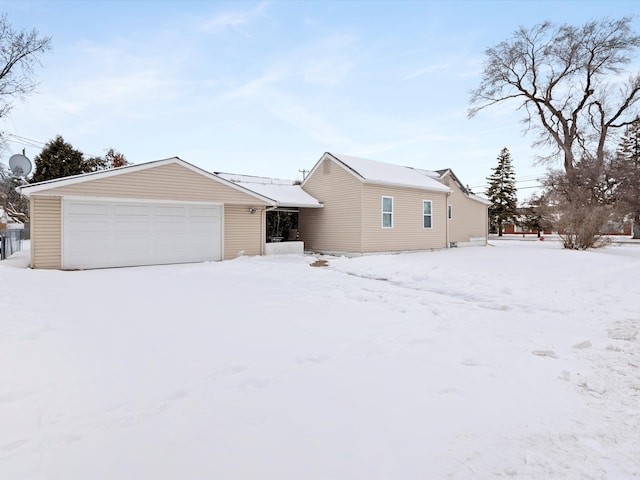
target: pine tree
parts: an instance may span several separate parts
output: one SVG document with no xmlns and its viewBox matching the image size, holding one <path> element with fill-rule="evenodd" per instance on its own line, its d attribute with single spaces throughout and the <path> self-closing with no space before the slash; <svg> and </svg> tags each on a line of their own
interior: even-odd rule
<svg viewBox="0 0 640 480">
<path fill-rule="evenodd" d="M 618 147 L 616 159 L 615 168 L 618 178 L 617 192 L 616 196 L 626 214 L 631 214 L 633 219 L 633 239 L 640 239 L 640 118 L 635 120 L 632 124 L 626 127 L 625 132 Z"/>
<path fill-rule="evenodd" d="M 497 229 L 499 237 L 503 235 L 503 224 L 510 220 L 515 220 L 517 212 L 517 200 L 515 182 L 515 175 L 511 161 L 511 156 L 507 148 L 504 147 L 497 158 L 499 164 L 493 169 L 493 174 L 487 178 L 489 183 L 486 194 L 492 204 L 489 208 L 489 218 L 491 223 L 492 229 Z"/>
<path fill-rule="evenodd" d="M 35 166 L 35 171 L 31 180 L 33 182 L 39 182 L 74 175 L 121 167 L 130 164 L 122 153 L 118 152 L 112 148 L 108 149 L 105 157 L 92 157 L 85 159 L 83 153 L 75 149 L 59 135 L 55 139 L 46 144 L 41 153 L 34 158 Z"/>
<path fill-rule="evenodd" d="M 48 142 L 39 155 L 34 158 L 35 167 L 35 171 L 32 178 L 32 182 L 39 182 L 79 174 L 86 173 L 90 170 L 83 157 L 83 153 L 75 149 L 59 135 L 55 139 Z"/>
</svg>

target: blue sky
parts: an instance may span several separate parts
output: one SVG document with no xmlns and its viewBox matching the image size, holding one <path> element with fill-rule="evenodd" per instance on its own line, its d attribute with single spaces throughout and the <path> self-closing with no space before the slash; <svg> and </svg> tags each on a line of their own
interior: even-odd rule
<svg viewBox="0 0 640 480">
<path fill-rule="evenodd" d="M 0 129 L 12 135 L 1 161 L 25 148 L 27 157 L 38 155 L 44 143 L 58 135 L 87 155 L 102 155 L 111 146 L 135 163 L 176 156 L 207 170 L 300 179 L 302 169 L 310 170 L 325 150 L 429 169 L 452 168 L 461 179 L 480 193 L 502 147 L 510 149 L 519 183 L 521 200 L 529 195 L 530 180 L 543 173 L 546 167 L 533 164 L 539 152 L 532 148 L 533 136 L 524 136 L 514 104 L 484 111 L 471 120 L 466 117 L 469 93 L 480 81 L 484 49 L 507 39 L 519 25 L 531 26 L 545 20 L 578 25 L 595 18 L 640 14 L 640 2 L 632 1 L 280 1 L 145 1 L 0 1 L 0 9 L 16 29 L 35 29 L 52 37 L 54 50 L 43 57 L 37 92 L 17 103 L 9 118 L 0 119 Z"/>
</svg>

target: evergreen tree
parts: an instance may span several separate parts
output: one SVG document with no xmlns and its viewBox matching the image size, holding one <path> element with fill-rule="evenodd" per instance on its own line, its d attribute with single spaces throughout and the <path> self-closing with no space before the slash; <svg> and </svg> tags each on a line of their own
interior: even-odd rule
<svg viewBox="0 0 640 480">
<path fill-rule="evenodd" d="M 74 175 L 85 173 L 92 171 L 91 163 L 84 160 L 83 153 L 73 148 L 71 144 L 65 142 L 59 134 L 54 140 L 48 142 L 43 149 L 41 153 L 34 158 L 35 167 L 35 171 L 32 178 L 32 182 L 39 182 Z"/>
<path fill-rule="evenodd" d="M 625 214 L 631 214 L 633 219 L 633 239 L 640 239 L 640 118 L 634 121 L 631 125 L 626 127 L 625 132 L 618 147 L 614 170 L 617 175 L 618 184 L 616 191 L 616 198 L 623 210 Z"/>
<path fill-rule="evenodd" d="M 33 182 L 39 182 L 74 175 L 121 167 L 130 164 L 122 153 L 118 152 L 112 148 L 108 149 L 105 157 L 92 157 L 85 159 L 83 153 L 75 149 L 59 135 L 55 139 L 46 144 L 41 153 L 34 158 L 35 166 L 35 171 L 31 180 Z"/>
<path fill-rule="evenodd" d="M 507 148 L 504 147 L 497 158 L 499 164 L 493 169 L 493 174 L 487 178 L 489 183 L 486 194 L 492 204 L 489 208 L 489 217 L 492 229 L 497 229 L 499 237 L 503 235 L 503 224 L 510 220 L 515 220 L 517 213 L 517 200 L 515 182 L 515 175 L 511 161 L 511 156 Z"/>
</svg>

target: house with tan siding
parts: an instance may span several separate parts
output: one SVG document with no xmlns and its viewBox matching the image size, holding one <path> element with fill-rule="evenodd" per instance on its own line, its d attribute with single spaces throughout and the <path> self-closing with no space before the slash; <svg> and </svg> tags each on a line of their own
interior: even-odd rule
<svg viewBox="0 0 640 480">
<path fill-rule="evenodd" d="M 448 209 L 447 214 L 449 229 L 448 244 L 452 246 L 486 245 L 488 237 L 488 208 L 491 202 L 470 192 L 457 177 L 451 169 L 433 171 L 431 174 L 439 181 L 450 188 L 451 192 L 448 199 Z"/>
<path fill-rule="evenodd" d="M 469 193 L 450 170 L 437 172 L 396 165 L 350 156 L 326 152 L 315 165 L 302 184 L 303 189 L 321 202 L 325 208 L 316 210 L 301 209 L 300 218 L 300 236 L 309 250 L 337 254 L 364 254 L 439 249 L 452 246 L 487 245 L 487 209 L 489 202 Z"/>
<path fill-rule="evenodd" d="M 19 190 L 30 198 L 31 244 L 31 267 L 68 270 L 224 260 L 246 255 L 301 253 L 306 250 L 330 253 L 364 254 L 438 249 L 475 244 L 485 245 L 487 240 L 487 201 L 471 194 L 450 170 L 432 171 L 399 166 L 350 156 L 325 153 L 302 183 L 252 176 L 208 172 L 176 157 L 26 185 Z M 267 237 L 267 219 L 284 212 L 297 214 L 298 223 L 294 236 L 282 242 Z"/>
<path fill-rule="evenodd" d="M 211 261 L 234 258 L 241 255 L 260 255 L 265 253 L 265 220 L 267 211 L 280 207 L 278 201 L 196 167 L 178 158 L 173 158 L 47 181 L 21 187 L 20 192 L 30 197 L 31 240 L 31 268 L 80 269 Z M 322 208 L 320 203 L 312 201 L 302 203 L 307 208 Z"/>
</svg>

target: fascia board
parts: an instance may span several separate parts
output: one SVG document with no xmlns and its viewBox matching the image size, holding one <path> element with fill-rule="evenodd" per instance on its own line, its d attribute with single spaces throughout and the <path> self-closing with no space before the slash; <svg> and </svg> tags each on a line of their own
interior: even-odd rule
<svg viewBox="0 0 640 480">
<path fill-rule="evenodd" d="M 376 180 L 363 180 L 363 184 L 386 186 L 396 188 L 409 189 L 413 189 L 432 192 L 437 193 L 447 194 L 453 192 L 450 188 L 443 185 L 444 189 L 436 188 L 423 187 L 415 185 L 399 184 L 397 183 L 387 182 Z"/>
</svg>

